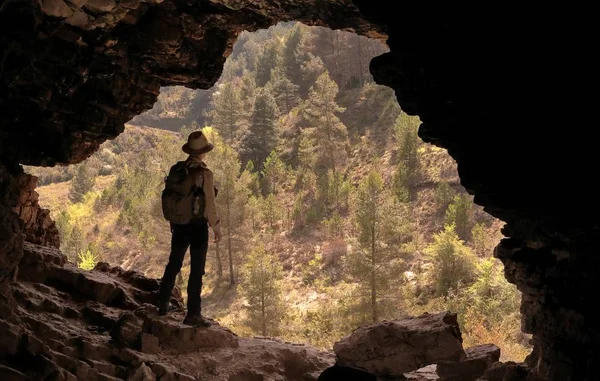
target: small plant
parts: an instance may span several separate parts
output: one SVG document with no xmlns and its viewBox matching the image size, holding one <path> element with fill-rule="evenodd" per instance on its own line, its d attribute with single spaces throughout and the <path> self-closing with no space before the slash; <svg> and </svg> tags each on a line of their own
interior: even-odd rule
<svg viewBox="0 0 600 381">
<path fill-rule="evenodd" d="M 93 270 L 99 260 L 99 255 L 92 253 L 89 249 L 84 252 L 80 252 L 78 256 L 78 267 L 85 270 Z"/>
</svg>

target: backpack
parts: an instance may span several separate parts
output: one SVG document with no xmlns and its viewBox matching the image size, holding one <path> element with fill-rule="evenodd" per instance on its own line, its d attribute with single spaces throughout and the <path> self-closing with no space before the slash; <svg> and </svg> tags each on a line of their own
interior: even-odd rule
<svg viewBox="0 0 600 381">
<path fill-rule="evenodd" d="M 193 218 L 204 215 L 204 210 L 205 200 L 200 181 L 202 177 L 201 170 L 189 169 L 182 160 L 171 167 L 168 174 L 165 178 L 165 187 L 161 196 L 163 217 L 170 222 L 176 224 L 188 224 Z"/>
</svg>

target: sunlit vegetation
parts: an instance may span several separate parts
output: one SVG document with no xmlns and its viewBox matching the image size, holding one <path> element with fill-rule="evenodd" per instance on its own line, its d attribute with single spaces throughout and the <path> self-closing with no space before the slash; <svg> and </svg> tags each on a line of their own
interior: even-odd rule
<svg viewBox="0 0 600 381">
<path fill-rule="evenodd" d="M 69 260 L 88 270 L 101 260 L 159 278 L 169 255 L 170 234 L 167 222 L 161 218 L 160 199 L 165 173 L 175 161 L 186 158 L 180 148 L 191 131 L 201 128 L 217 148 L 206 157 L 219 189 L 217 201 L 225 238 L 217 245 L 211 244 L 203 293 L 203 312 L 242 335 L 271 335 L 326 348 L 361 324 L 443 310 L 458 312 L 465 347 L 492 342 L 502 347 L 502 360 L 522 361 L 530 350 L 526 335 L 520 333 L 519 292 L 503 278 L 503 265 L 491 255 L 501 236 L 501 222 L 484 213 L 459 184 L 455 163 L 444 150 L 421 141 L 417 133 L 420 120 L 401 111 L 392 90 L 375 84 L 367 69 L 371 58 L 388 50 L 384 44 L 348 33 L 288 23 L 254 33 L 241 33 L 218 83 L 210 91 L 164 88 L 154 109 L 131 122 L 163 128 L 157 129 L 128 125 L 124 134 L 106 143 L 87 162 L 71 167 L 27 168 L 40 177 L 40 202 L 50 207 L 61 234 L 63 249 Z M 177 284 L 184 293 L 190 264 L 187 258 Z"/>
</svg>

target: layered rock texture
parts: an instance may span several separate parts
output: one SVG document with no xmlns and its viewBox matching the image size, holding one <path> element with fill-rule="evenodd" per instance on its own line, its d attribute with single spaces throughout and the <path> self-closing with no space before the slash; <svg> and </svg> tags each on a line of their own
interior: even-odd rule
<svg viewBox="0 0 600 381">
<path fill-rule="evenodd" d="M 10 285 L 22 254 L 23 239 L 53 245 L 52 233 L 39 232 L 36 226 L 51 228 L 42 213 L 33 218 L 34 200 L 18 164 L 48 165 L 79 162 L 123 130 L 123 123 L 142 111 L 151 108 L 160 86 L 173 84 L 206 89 L 215 82 L 235 38 L 241 30 L 263 28 L 287 19 L 344 29 L 379 38 L 386 36 L 390 51 L 370 62 L 375 81 L 393 88 L 404 111 L 421 117 L 420 136 L 426 141 L 445 147 L 457 162 L 462 184 L 488 212 L 508 223 L 496 254 L 505 264 L 507 277 L 523 291 L 523 330 L 534 335 L 535 350 L 527 363 L 548 380 L 594 380 L 594 367 L 600 358 L 600 329 L 592 312 L 600 290 L 600 206 L 594 181 L 596 148 L 585 128 L 595 122 L 588 89 L 597 70 L 591 55 L 596 42 L 586 15 L 594 15 L 581 7 L 505 8 L 418 7 L 418 2 L 394 4 L 365 0 L 240 1 L 218 0 L 45 0 L 35 1 L 7 0 L 0 3 L 0 269 L 0 287 L 4 296 L 8 288 L 20 289 L 23 284 Z M 1 301 L 3 314 L 12 309 L 10 301 Z M 520 364 L 504 374 L 520 374 Z"/>
<path fill-rule="evenodd" d="M 165 317 L 159 317 L 155 305 L 159 285 L 157 280 L 145 278 L 136 272 L 129 272 L 100 263 L 94 271 L 81 270 L 70 264 L 59 250 L 25 242 L 17 279 L 0 316 L 0 336 L 2 337 L 0 379 L 23 380 L 183 380 L 221 380 L 225 381 L 266 380 L 316 380 L 322 371 L 335 363 L 333 353 L 321 352 L 311 347 L 266 338 L 244 339 L 215 322 L 208 328 L 198 328 L 182 325 L 185 309 L 179 309 Z M 173 297 L 173 304 L 182 306 L 182 300 L 176 291 Z"/>
</svg>

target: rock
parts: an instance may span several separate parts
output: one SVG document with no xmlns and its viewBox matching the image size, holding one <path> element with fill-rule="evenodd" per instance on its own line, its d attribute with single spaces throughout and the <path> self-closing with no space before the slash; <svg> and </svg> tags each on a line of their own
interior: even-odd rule
<svg viewBox="0 0 600 381">
<path fill-rule="evenodd" d="M 0 364 L 0 379 L 3 381 L 27 381 L 31 379 L 24 374 L 12 368 Z"/>
<path fill-rule="evenodd" d="M 230 331 L 223 328 L 215 324 L 207 328 L 195 327 L 187 326 L 169 319 L 147 318 L 144 322 L 143 331 L 157 337 L 161 346 L 175 352 L 182 353 L 194 351 L 200 348 L 237 348 L 239 345 L 237 336 Z"/>
<path fill-rule="evenodd" d="M 54 267 L 62 267 L 67 261 L 66 256 L 59 250 L 55 248 L 43 246 L 28 242 L 23 242 L 23 256 L 19 264 L 19 270 L 18 279 L 35 282 L 44 283 L 52 272 Z"/>
<path fill-rule="evenodd" d="M 131 375 L 126 379 L 129 381 L 154 381 L 157 379 L 156 378 L 150 367 L 142 363 L 138 368 L 133 371 Z"/>
<path fill-rule="evenodd" d="M 81 8 L 86 4 L 88 0 L 65 0 L 77 8 Z"/>
<path fill-rule="evenodd" d="M 465 353 L 462 347 L 462 341 L 456 315 L 448 312 L 443 312 L 436 314 L 425 314 L 418 317 L 383 322 L 358 328 L 354 332 L 335 343 L 333 349 L 337 356 L 337 365 L 361 369 L 378 376 L 400 376 L 404 373 L 416 370 L 424 366 L 446 360 L 451 361 L 459 361 L 465 357 Z"/>
<path fill-rule="evenodd" d="M 21 338 L 21 329 L 17 326 L 4 320 L 0 320 L 0 336 L 2 339 L 2 345 L 0 345 L 0 358 L 1 358 L 7 355 L 13 355 L 17 353 L 18 348 Z"/>
<path fill-rule="evenodd" d="M 83 5 L 84 9 L 88 10 L 94 13 L 107 13 L 112 11 L 116 6 L 115 0 L 88 0 L 84 6 Z"/>
<path fill-rule="evenodd" d="M 317 381 L 339 381 L 343 380 L 364 381 L 377 381 L 376 376 L 365 371 L 357 369 L 336 365 L 328 368 L 318 377 Z"/>
<path fill-rule="evenodd" d="M 116 341 L 130 347 L 135 347 L 138 343 L 141 331 L 142 322 L 131 312 L 122 313 L 117 322 L 111 331 L 110 336 Z"/>
<path fill-rule="evenodd" d="M 166 375 L 169 374 L 176 372 L 176 368 L 172 365 L 159 362 L 155 362 L 151 364 L 151 368 L 154 374 L 161 379 Z"/>
<path fill-rule="evenodd" d="M 135 9 L 139 8 L 140 4 L 140 0 L 120 0 L 122 1 L 118 4 L 121 6 L 128 9 Z"/>
<path fill-rule="evenodd" d="M 114 376 L 116 373 L 116 366 L 113 364 L 107 363 L 105 362 L 88 359 L 87 360 L 93 368 L 97 370 L 100 374 L 104 374 L 110 376 Z"/>
<path fill-rule="evenodd" d="M 404 375 L 408 381 L 432 381 L 440 379 L 436 372 L 436 365 L 428 365 L 413 372 L 405 373 Z"/>
<path fill-rule="evenodd" d="M 65 23 L 79 28 L 84 30 L 88 30 L 90 28 L 91 24 L 88 15 L 84 12 L 77 10 L 79 11 L 75 11 L 73 15 L 69 18 L 65 20 Z"/>
<path fill-rule="evenodd" d="M 510 361 L 505 363 L 497 362 L 492 365 L 479 380 L 482 381 L 544 381 L 545 379 L 537 375 L 525 364 L 518 364 Z M 565 379 L 563 378 L 555 378 L 555 380 Z"/>
<path fill-rule="evenodd" d="M 154 336 L 147 333 L 141 333 L 139 337 L 139 348 L 141 352 L 152 354 L 158 353 L 160 350 L 159 339 Z"/>
<path fill-rule="evenodd" d="M 104 274 L 99 272 L 82 270 L 71 266 L 66 266 L 61 268 L 56 268 L 49 276 L 50 280 L 59 284 L 62 284 L 72 289 L 77 291 L 86 297 L 103 304 L 112 306 L 117 305 L 121 306 L 125 303 L 132 303 L 131 301 L 127 301 L 127 297 L 122 286 L 117 283 L 114 279 Z"/>
<path fill-rule="evenodd" d="M 499 360 L 500 356 L 500 348 L 492 344 L 485 344 L 465 349 L 466 359 L 459 362 L 445 362 L 447 361 L 438 362 L 436 371 L 440 378 L 445 381 L 473 381 L 479 378 L 491 365 Z"/>
<path fill-rule="evenodd" d="M 63 0 L 41 0 L 40 3 L 41 8 L 44 13 L 50 16 L 61 18 L 65 18 L 70 17 L 74 12 L 67 6 Z"/>
<path fill-rule="evenodd" d="M 61 353 L 52 351 L 52 354 L 57 364 L 62 368 L 66 370 L 76 376 L 78 380 L 82 380 L 89 379 L 92 374 L 96 374 L 97 371 L 92 372 L 91 366 L 87 363 L 77 359 L 65 355 Z"/>
</svg>

